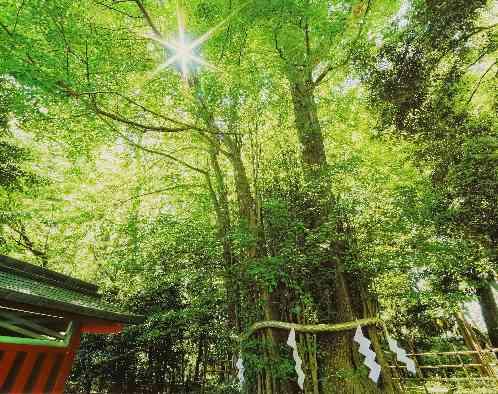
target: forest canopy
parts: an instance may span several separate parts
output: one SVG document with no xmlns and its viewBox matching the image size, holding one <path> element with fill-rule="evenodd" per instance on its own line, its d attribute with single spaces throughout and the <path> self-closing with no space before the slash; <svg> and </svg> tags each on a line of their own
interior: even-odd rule
<svg viewBox="0 0 498 394">
<path fill-rule="evenodd" d="M 352 330 L 296 333 L 305 372 L 305 393 L 402 393 L 388 355 L 386 331 L 412 352 L 447 351 L 470 346 L 468 338 L 454 327 L 466 327 L 470 302 L 481 315 L 484 323 L 473 328 L 483 347 L 498 348 L 498 311 L 496 289 L 498 254 L 498 2 L 494 0 L 79 0 L 0 0 L 0 253 L 99 284 L 106 299 L 147 318 L 144 324 L 127 327 L 123 334 L 106 337 L 91 335 L 84 339 L 69 386 L 75 392 L 174 392 L 239 393 L 236 359 L 244 360 L 245 393 L 301 393 L 287 341 L 289 332 L 277 327 L 254 330 L 254 323 L 271 321 L 308 326 L 376 320 L 363 326 L 382 371 L 378 383 L 370 379 Z"/>
</svg>

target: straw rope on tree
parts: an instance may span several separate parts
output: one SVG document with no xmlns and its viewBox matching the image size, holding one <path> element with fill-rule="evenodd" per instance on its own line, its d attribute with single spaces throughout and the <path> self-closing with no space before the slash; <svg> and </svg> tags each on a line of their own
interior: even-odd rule
<svg viewBox="0 0 498 394">
<path fill-rule="evenodd" d="M 262 329 L 271 328 L 275 329 L 288 330 L 294 329 L 296 332 L 309 333 L 325 333 L 336 332 L 354 329 L 360 326 L 379 325 L 383 326 L 383 323 L 381 319 L 376 317 L 371 317 L 348 322 L 329 324 L 320 323 L 318 324 L 302 324 L 279 321 L 262 321 L 252 324 L 245 334 L 242 336 L 242 340 L 248 338 L 256 332 Z"/>
</svg>

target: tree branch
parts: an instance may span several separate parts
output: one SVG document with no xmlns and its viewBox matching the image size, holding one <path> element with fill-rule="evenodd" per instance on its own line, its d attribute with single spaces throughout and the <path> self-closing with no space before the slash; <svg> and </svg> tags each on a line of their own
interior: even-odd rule
<svg viewBox="0 0 498 394">
<path fill-rule="evenodd" d="M 90 69 L 88 51 L 88 40 L 85 40 L 85 68 L 86 74 L 87 84 L 90 85 Z"/>
<path fill-rule="evenodd" d="M 27 235 L 25 231 L 24 225 L 21 225 L 21 229 L 18 229 L 12 225 L 8 223 L 8 227 L 17 234 L 19 235 L 19 239 L 12 237 L 13 240 L 20 246 L 28 250 L 36 257 L 41 258 L 43 266 L 46 266 L 48 262 L 48 258 L 45 252 L 35 248 L 34 244 L 31 240 Z"/>
<path fill-rule="evenodd" d="M 11 37 L 13 37 L 13 33 L 10 31 L 9 30 L 7 26 L 5 25 L 0 21 L 0 27 Z"/>
<path fill-rule="evenodd" d="M 325 69 L 313 82 L 315 86 L 318 86 L 321 82 L 334 67 L 330 65 L 325 68 Z"/>
<path fill-rule="evenodd" d="M 481 83 L 485 77 L 489 72 L 497 63 L 497 61 L 496 61 L 492 63 L 481 76 L 473 90 L 466 104 L 468 105 L 472 100 L 475 94 L 479 88 L 481 84 Z"/>
<path fill-rule="evenodd" d="M 146 152 L 168 158 L 168 159 L 178 163 L 194 171 L 206 175 L 207 171 L 194 166 L 165 152 L 160 151 L 150 148 L 148 148 L 135 142 L 128 137 L 122 133 L 113 125 L 101 116 L 100 119 L 116 133 L 131 145 Z"/>
<path fill-rule="evenodd" d="M 482 60 L 489 52 L 488 51 L 490 47 L 490 44 L 483 48 L 483 49 L 479 54 L 475 61 L 474 61 L 466 67 L 468 69 L 472 67 Z M 443 59 L 439 59 L 438 64 L 440 60 L 442 60 Z"/>
<path fill-rule="evenodd" d="M 115 95 L 122 98 L 128 102 L 136 106 L 142 110 L 162 119 L 166 121 L 186 127 L 193 130 L 201 131 L 205 132 L 218 133 L 218 130 L 214 131 L 199 127 L 199 126 L 186 123 L 187 122 L 180 121 L 166 116 L 162 114 L 148 108 L 127 96 L 115 91 L 96 91 L 92 92 L 84 92 L 79 94 L 84 95 L 89 95 L 89 96 L 101 94 L 110 94 Z"/>
<path fill-rule="evenodd" d="M 25 0 L 23 0 L 21 4 L 17 10 L 16 17 L 12 33 L 15 34 L 17 26 L 20 13 L 25 4 Z"/>
<path fill-rule="evenodd" d="M 145 193 L 136 195 L 124 200 L 120 200 L 118 203 L 123 204 L 134 199 L 155 194 L 161 193 L 167 191 L 181 188 L 194 187 L 202 187 L 202 185 L 198 184 L 185 184 L 181 185 L 177 185 L 170 187 L 157 190 L 150 192 Z"/>
<path fill-rule="evenodd" d="M 356 37 L 354 41 L 354 43 L 357 42 L 360 37 L 364 27 L 366 19 L 371 8 L 372 2 L 372 0 L 368 0 L 366 10 L 365 8 L 365 12 L 360 23 L 359 29 Z"/>
<path fill-rule="evenodd" d="M 345 65 L 350 61 L 352 54 L 350 49 L 346 58 L 346 59 L 337 66 L 330 65 L 326 67 L 313 83 L 315 87 L 319 85 L 327 75 L 332 70 L 337 67 L 341 67 Z M 358 33 L 352 43 L 352 46 L 354 46 L 361 36 L 365 23 L 366 19 L 371 8 L 372 0 L 368 0 L 366 9 L 359 25 Z"/>
<path fill-rule="evenodd" d="M 466 41 L 475 35 L 485 31 L 488 30 L 494 29 L 494 28 L 498 27 L 498 23 L 493 24 L 488 26 L 479 26 L 474 30 L 473 31 L 466 35 L 456 39 L 457 43 L 459 41 Z"/>
<path fill-rule="evenodd" d="M 306 19 L 304 28 L 305 40 L 306 53 L 308 60 L 308 62 L 310 62 L 311 54 L 311 49 L 309 31 L 309 27 L 307 17 Z"/>
<path fill-rule="evenodd" d="M 130 18 L 136 19 L 140 19 L 143 17 L 141 16 L 137 16 L 129 14 L 117 8 L 115 8 L 110 5 L 103 3 L 105 2 L 97 1 L 95 0 L 95 3 L 101 6 L 116 12 L 124 15 Z"/>
<path fill-rule="evenodd" d="M 190 126 L 171 127 L 151 125 L 148 125 L 136 122 L 123 117 L 121 115 L 109 112 L 101 108 L 94 102 L 94 108 L 96 113 L 102 115 L 119 122 L 125 124 L 141 129 L 145 131 L 151 131 L 172 133 L 190 130 Z"/>
<path fill-rule="evenodd" d="M 274 38 L 275 48 L 277 52 L 278 53 L 280 58 L 286 62 L 287 62 L 287 59 L 284 57 L 282 49 L 278 46 L 278 37 L 276 29 L 275 28 L 273 32 L 274 34 Z"/>
<path fill-rule="evenodd" d="M 153 125 L 149 125 L 141 123 L 125 118 L 119 114 L 109 112 L 104 109 L 99 107 L 94 96 L 99 92 L 80 93 L 76 92 L 69 87 L 63 81 L 59 81 L 58 86 L 62 88 L 65 93 L 74 98 L 79 98 L 84 95 L 90 96 L 91 102 L 91 106 L 96 113 L 104 116 L 124 124 L 135 127 L 144 131 L 171 132 L 178 132 L 193 129 L 199 130 L 199 128 L 194 126 L 184 124 L 179 127 L 172 127 Z M 167 119 L 170 121 L 179 124 L 179 122 Z M 144 111 L 145 107 L 140 106 Z"/>
<path fill-rule="evenodd" d="M 161 37 L 163 37 L 161 33 L 155 25 L 152 20 L 150 16 L 142 2 L 143 1 L 137 0 L 135 0 L 135 2 L 139 8 L 144 18 L 147 22 L 156 36 Z"/>
<path fill-rule="evenodd" d="M 164 132 L 171 133 L 193 130 L 202 133 L 214 134 L 219 135 L 230 134 L 222 131 L 217 128 L 211 129 L 205 128 L 168 117 L 162 114 L 148 108 L 127 96 L 115 91 L 100 91 L 82 92 L 80 93 L 73 90 L 63 81 L 59 81 L 58 84 L 68 96 L 79 99 L 82 96 L 89 96 L 91 101 L 91 106 L 96 113 L 102 115 L 119 122 L 146 131 Z M 115 95 L 134 105 L 142 110 L 166 121 L 178 125 L 179 127 L 153 125 L 141 123 L 124 117 L 121 114 L 110 112 L 97 104 L 94 96 L 106 94 Z"/>
</svg>

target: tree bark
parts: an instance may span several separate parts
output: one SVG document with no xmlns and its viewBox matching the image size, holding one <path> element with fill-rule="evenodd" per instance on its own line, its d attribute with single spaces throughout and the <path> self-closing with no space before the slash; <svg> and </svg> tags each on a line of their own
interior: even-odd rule
<svg viewBox="0 0 498 394">
<path fill-rule="evenodd" d="M 328 166 L 322 132 L 318 117 L 318 111 L 314 96 L 314 84 L 310 73 L 305 70 L 295 70 L 288 75 L 293 103 L 296 129 L 301 146 L 301 158 L 303 170 L 317 197 L 314 217 L 309 217 L 308 226 L 312 229 L 317 228 L 330 218 L 335 202 L 327 172 Z M 320 346 L 324 356 L 325 368 L 322 368 L 322 392 L 326 394 L 332 393 L 345 394 L 389 392 L 384 385 L 375 386 L 364 374 L 355 373 L 363 360 L 358 356 L 352 333 L 348 331 L 320 336 Z M 321 265 L 323 269 L 333 272 L 329 290 L 322 288 L 316 296 L 316 302 L 318 306 L 329 304 L 330 308 L 320 308 L 319 321 L 338 323 L 351 321 L 357 318 L 365 317 L 362 312 L 354 309 L 354 304 L 361 304 L 361 300 L 353 300 L 352 289 L 349 282 L 351 278 L 345 271 L 344 262 L 349 246 L 345 238 L 341 218 L 336 219 L 337 224 L 336 237 L 339 239 L 331 240 L 330 257 L 328 261 L 323 261 Z M 389 375 L 390 371 L 383 368 L 382 375 Z M 391 381 L 390 376 L 386 376 L 385 381 Z"/>
<path fill-rule="evenodd" d="M 235 186 L 239 209 L 239 215 L 242 227 L 246 229 L 251 239 L 245 253 L 249 259 L 265 256 L 265 252 L 262 245 L 262 233 L 261 224 L 258 220 L 258 215 L 256 208 L 255 200 L 252 193 L 249 180 L 242 158 L 240 148 L 235 141 L 229 137 L 225 137 L 227 147 L 231 153 L 229 157 L 234 172 L 235 182 Z M 281 313 L 281 305 L 278 301 L 278 290 L 272 293 L 268 292 L 266 288 L 260 288 L 259 295 L 263 304 L 263 313 L 266 320 L 279 320 Z M 299 392 L 296 382 L 292 380 L 278 381 L 270 371 L 266 371 L 266 381 L 267 389 L 274 394 L 291 394 Z M 279 357 L 278 348 L 285 345 L 287 337 L 285 333 L 279 332 L 275 332 L 269 328 L 266 333 L 266 340 L 268 344 L 268 358 L 275 360 Z"/>
<path fill-rule="evenodd" d="M 320 169 L 327 165 L 323 137 L 317 113 L 317 108 L 314 97 L 314 91 L 313 82 L 309 79 L 298 76 L 295 76 L 293 81 L 291 81 L 291 92 L 293 101 L 295 120 L 295 124 L 302 151 L 302 159 L 303 165 L 308 171 L 314 167 Z"/>
<path fill-rule="evenodd" d="M 236 191 L 239 210 L 239 216 L 249 232 L 254 238 L 252 248 L 249 248 L 249 253 L 254 257 L 256 253 L 255 247 L 257 242 L 258 230 L 257 215 L 255 211 L 255 203 L 251 189 L 249 180 L 242 158 L 240 148 L 237 144 L 228 137 L 225 137 L 227 140 L 230 153 L 229 159 L 232 165 L 234 172 Z"/>
<path fill-rule="evenodd" d="M 486 324 L 487 329 L 489 338 L 491 343 L 494 348 L 498 348 L 498 305 L 497 305 L 493 287 L 491 281 L 487 281 L 482 287 L 477 290 L 477 293 L 481 307 L 483 317 Z"/>
<path fill-rule="evenodd" d="M 237 262 L 233 252 L 233 246 L 230 237 L 231 223 L 228 199 L 224 178 L 218 159 L 219 152 L 216 146 L 211 146 L 210 165 L 214 173 L 214 178 L 216 182 L 216 190 L 212 184 L 209 175 L 207 175 L 207 181 L 216 214 L 218 238 L 222 244 L 223 248 L 223 257 L 225 268 L 225 276 L 224 281 L 227 298 L 229 322 L 239 333 L 241 329 L 240 312 L 240 291 L 238 281 Z"/>
<path fill-rule="evenodd" d="M 226 285 L 228 299 L 230 320 L 235 319 L 238 333 L 242 331 L 242 319 L 239 312 L 240 308 L 241 296 L 239 284 L 244 267 L 244 259 L 253 259 L 265 255 L 262 239 L 263 230 L 260 226 L 256 203 L 244 163 L 241 150 L 241 142 L 235 137 L 226 134 L 220 140 L 208 138 L 211 151 L 211 166 L 214 171 L 219 190 L 215 191 L 208 175 L 207 179 L 216 212 L 219 230 L 219 237 L 224 240 L 224 257 L 227 264 Z M 225 153 L 233 170 L 236 199 L 237 197 L 239 226 L 247 233 L 249 239 L 243 250 L 243 255 L 235 264 L 233 257 L 233 249 L 228 238 L 228 231 L 224 231 L 222 227 L 230 227 L 228 207 L 228 202 L 221 169 L 218 162 L 218 156 L 221 144 L 226 149 Z M 263 305 L 263 313 L 266 319 L 278 320 L 278 312 L 274 306 L 276 303 L 272 301 L 272 295 L 267 292 L 265 288 L 259 288 L 253 298 L 260 298 Z M 212 129 L 217 128 L 212 114 L 203 101 L 199 100 L 200 111 L 204 122 Z M 270 329 L 266 338 L 270 348 L 268 356 L 272 358 L 276 358 L 277 339 Z M 265 375 L 266 390 L 270 390 L 273 394 L 277 394 L 281 391 L 275 385 L 270 371 L 264 371 Z M 230 260 L 227 250 L 226 243 L 230 243 Z M 286 389 L 281 394 L 292 394 L 290 390 Z M 226 206 L 225 213 L 222 207 Z"/>
<path fill-rule="evenodd" d="M 199 382 L 201 360 L 202 358 L 202 354 L 204 343 L 204 339 L 202 334 L 200 338 L 199 338 L 197 351 L 195 364 L 192 381 L 195 383 Z"/>
</svg>

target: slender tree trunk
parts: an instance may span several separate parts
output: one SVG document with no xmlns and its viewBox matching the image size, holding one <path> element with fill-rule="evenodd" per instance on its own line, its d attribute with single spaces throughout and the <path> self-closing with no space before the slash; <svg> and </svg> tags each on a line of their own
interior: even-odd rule
<svg viewBox="0 0 498 394">
<path fill-rule="evenodd" d="M 243 162 L 240 148 L 237 143 L 228 136 L 226 136 L 227 146 L 230 150 L 230 154 L 229 159 L 234 172 L 236 192 L 237 196 L 239 211 L 239 216 L 243 224 L 254 239 L 248 249 L 249 257 L 254 257 L 257 252 L 256 248 L 258 241 L 258 237 L 259 233 L 255 201 L 254 199 L 246 169 Z"/>
<path fill-rule="evenodd" d="M 206 176 L 217 216 L 219 237 L 223 240 L 224 248 L 224 258 L 226 265 L 226 272 L 225 283 L 229 308 L 229 319 L 236 322 L 235 326 L 238 333 L 242 332 L 242 320 L 240 312 L 241 294 L 239 284 L 245 263 L 242 258 L 234 263 L 233 250 L 229 236 L 230 223 L 229 219 L 228 200 L 222 172 L 218 160 L 221 144 L 227 149 L 226 155 L 230 162 L 234 174 L 235 192 L 237 197 L 239 226 L 248 234 L 249 242 L 245 245 L 243 258 L 252 259 L 264 254 L 261 247 L 261 230 L 259 226 L 257 209 L 247 173 L 242 158 L 240 143 L 237 139 L 225 134 L 222 141 L 215 139 L 208 138 L 209 144 L 212 151 L 211 156 L 211 167 L 214 171 L 216 181 L 218 186 L 218 191 L 213 188 L 210 177 Z M 216 125 L 212 114 L 203 101 L 199 99 L 201 118 L 210 127 L 216 130 Z M 263 288 L 256 292 L 263 300 L 265 317 L 271 316 L 271 302 Z M 270 344 L 275 342 L 270 332 Z M 196 87 L 199 81 L 194 81 Z M 253 298 L 257 298 L 255 293 Z"/>
<path fill-rule="evenodd" d="M 217 221 L 218 237 L 223 246 L 223 257 L 225 265 L 225 290 L 227 295 L 228 313 L 229 320 L 238 333 L 241 329 L 240 312 L 240 297 L 239 278 L 237 262 L 233 252 L 233 247 L 230 237 L 231 223 L 228 199 L 224 176 L 219 163 L 218 158 L 219 153 L 217 147 L 212 147 L 210 161 L 210 165 L 213 171 L 216 184 L 216 190 L 213 186 L 208 175 L 207 177 L 208 185 L 215 210 Z"/>
<path fill-rule="evenodd" d="M 204 394 L 205 392 L 206 375 L 208 364 L 208 346 L 206 342 L 204 342 L 203 353 L 203 364 L 202 375 L 201 390 L 201 394 Z"/>
<path fill-rule="evenodd" d="M 204 343 L 204 339 L 202 335 L 199 339 L 197 352 L 196 359 L 193 376 L 193 381 L 196 385 L 199 380 L 200 371 L 200 367 L 202 360 L 202 355 Z"/>
</svg>

